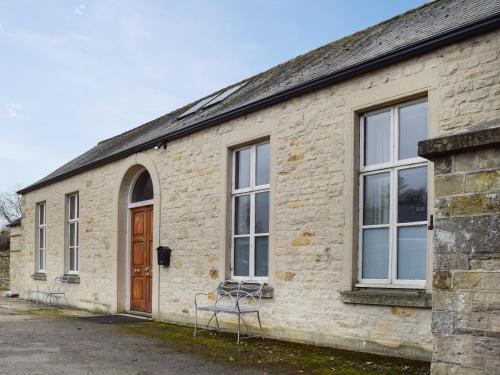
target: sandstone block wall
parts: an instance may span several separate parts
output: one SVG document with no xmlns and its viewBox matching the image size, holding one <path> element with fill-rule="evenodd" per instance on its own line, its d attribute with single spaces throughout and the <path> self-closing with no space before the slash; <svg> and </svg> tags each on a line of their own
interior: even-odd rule
<svg viewBox="0 0 500 375">
<path fill-rule="evenodd" d="M 9 289 L 9 267 L 10 261 L 9 252 L 7 251 L 0 251 L 0 291 Z"/>
<path fill-rule="evenodd" d="M 159 304 L 158 316 L 161 320 L 191 323 L 193 318 L 193 296 L 195 292 L 207 290 L 229 276 L 227 217 L 228 148 L 260 137 L 269 137 L 271 142 L 271 223 L 269 283 L 274 290 L 273 297 L 264 301 L 262 319 L 268 336 L 364 351 L 429 360 L 432 351 L 431 312 L 428 308 L 379 305 L 345 304 L 339 293 L 354 286 L 345 277 L 345 267 L 350 264 L 346 250 L 353 244 L 346 242 L 346 228 L 355 224 L 357 219 L 347 211 L 353 188 L 346 183 L 356 171 L 345 166 L 354 156 L 348 153 L 358 139 L 346 137 L 346 125 L 356 127 L 352 112 L 394 102 L 394 87 L 401 89 L 411 80 L 413 87 L 396 100 L 404 100 L 428 94 L 432 134 L 451 133 L 481 121 L 500 117 L 500 92 L 499 69 L 500 32 L 493 32 L 439 50 L 288 101 L 168 143 L 166 151 L 149 150 L 140 154 L 151 162 L 160 182 L 159 203 L 159 242 L 173 249 L 171 267 L 153 270 L 159 274 L 159 294 L 152 296 Z M 125 270 L 117 269 L 117 253 L 127 252 L 124 248 L 114 249 L 115 221 L 126 219 L 113 217 L 116 204 L 115 188 L 120 185 L 121 171 L 135 164 L 134 155 L 31 192 L 24 196 L 21 245 L 21 251 L 14 256 L 11 266 L 13 288 L 22 293 L 29 288 L 43 287 L 56 276 L 64 273 L 64 206 L 65 194 L 80 191 L 80 281 L 68 287 L 71 304 L 97 310 L 110 310 L 115 303 L 116 274 Z M 47 281 L 34 280 L 35 203 L 47 201 Z M 366 107 L 353 109 L 349 98 L 369 97 L 378 92 L 380 101 L 366 100 Z"/>
<path fill-rule="evenodd" d="M 430 141 L 431 160 L 435 161 L 435 234 L 433 246 L 434 260 L 433 264 L 434 282 L 432 325 L 434 348 L 432 370 L 434 374 L 464 373 L 471 374 L 497 374 L 500 364 L 500 119 L 496 125 L 486 130 L 469 133 L 458 138 L 451 137 Z M 445 152 L 436 156 L 432 156 L 432 149 L 446 148 Z"/>
</svg>

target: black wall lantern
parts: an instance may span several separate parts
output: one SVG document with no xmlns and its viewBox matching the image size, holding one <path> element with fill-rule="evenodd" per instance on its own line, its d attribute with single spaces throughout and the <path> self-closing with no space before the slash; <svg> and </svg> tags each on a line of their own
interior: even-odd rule
<svg viewBox="0 0 500 375">
<path fill-rule="evenodd" d="M 158 265 L 162 265 L 167 268 L 170 264 L 171 253 L 172 249 L 167 246 L 159 246 L 157 249 L 157 253 Z"/>
</svg>

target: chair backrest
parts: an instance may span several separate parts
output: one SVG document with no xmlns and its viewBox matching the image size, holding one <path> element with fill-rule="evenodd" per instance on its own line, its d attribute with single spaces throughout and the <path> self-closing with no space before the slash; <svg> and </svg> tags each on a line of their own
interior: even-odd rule
<svg viewBox="0 0 500 375">
<path fill-rule="evenodd" d="M 63 292 L 65 286 L 69 279 L 69 277 L 67 276 L 58 276 L 54 278 L 54 280 L 51 289 L 52 292 Z"/>
<path fill-rule="evenodd" d="M 240 286 L 240 283 L 228 280 L 221 282 L 218 286 L 216 290 L 217 296 L 216 295 L 215 305 L 230 305 L 236 308 L 237 304 Z"/>
<path fill-rule="evenodd" d="M 255 281 L 248 281 L 238 282 L 227 280 L 220 283 L 216 290 L 217 295 L 214 305 L 229 305 L 235 308 L 240 308 L 248 306 L 256 307 L 260 308 L 260 305 L 264 287 L 266 283 Z"/>
<path fill-rule="evenodd" d="M 266 283 L 255 281 L 245 281 L 240 283 L 240 286 L 238 294 L 237 303 L 240 308 L 247 306 L 250 306 L 260 308 L 260 305 L 264 287 Z"/>
</svg>

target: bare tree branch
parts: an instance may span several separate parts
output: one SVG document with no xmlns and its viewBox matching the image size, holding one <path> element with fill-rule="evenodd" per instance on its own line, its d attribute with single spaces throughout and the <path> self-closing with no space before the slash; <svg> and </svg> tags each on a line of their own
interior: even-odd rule
<svg viewBox="0 0 500 375">
<path fill-rule="evenodd" d="M 22 212 L 22 203 L 21 196 L 15 193 L 0 193 L 0 224 L 3 220 L 5 223 L 10 224 L 21 218 Z"/>
</svg>

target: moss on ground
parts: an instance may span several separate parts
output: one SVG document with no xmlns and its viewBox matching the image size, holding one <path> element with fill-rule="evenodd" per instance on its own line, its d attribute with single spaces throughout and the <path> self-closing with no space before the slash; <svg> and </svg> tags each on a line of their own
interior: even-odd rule
<svg viewBox="0 0 500 375">
<path fill-rule="evenodd" d="M 393 357 L 388 357 L 315 346 L 271 340 L 251 339 L 243 340 L 240 344 L 236 344 L 236 338 L 234 334 L 200 330 L 198 336 L 193 338 L 193 328 L 171 324 L 155 322 L 146 323 L 131 323 L 118 325 L 119 329 L 135 334 L 151 336 L 164 341 L 161 345 L 165 345 L 181 353 L 190 353 L 207 358 L 215 362 L 230 363 L 240 366 L 259 368 L 269 373 L 279 373 L 296 374 L 300 373 L 353 375 L 360 374 L 429 374 L 429 363 L 425 362 L 412 361 Z"/>
</svg>

